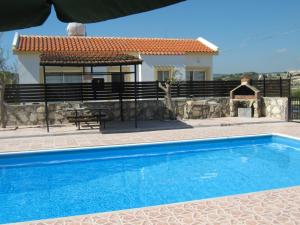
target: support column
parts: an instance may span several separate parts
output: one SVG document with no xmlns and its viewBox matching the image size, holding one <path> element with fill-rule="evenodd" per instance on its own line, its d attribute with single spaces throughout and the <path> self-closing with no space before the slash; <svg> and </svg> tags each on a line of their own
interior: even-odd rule
<svg viewBox="0 0 300 225">
<path fill-rule="evenodd" d="M 120 75 L 119 79 L 120 77 L 119 90 L 119 95 L 120 109 L 120 113 L 121 121 L 124 121 L 123 108 L 123 102 L 122 97 L 123 97 L 122 95 L 124 78 L 123 76 L 125 76 L 122 73 L 122 65 L 120 65 L 120 72 L 119 77 Z"/>
<path fill-rule="evenodd" d="M 43 70 L 44 84 L 44 96 L 45 112 L 45 120 L 46 122 L 47 132 L 49 132 L 49 124 L 48 111 L 48 107 L 47 92 L 47 86 L 46 77 L 45 66 L 43 66 Z"/>
<path fill-rule="evenodd" d="M 141 82 L 143 81 L 142 76 L 142 64 L 139 64 L 138 67 L 138 81 Z M 142 59 L 142 58 L 140 54 L 139 53 L 138 57 L 141 61 Z"/>
<path fill-rule="evenodd" d="M 81 77 L 80 92 L 81 97 L 81 101 L 82 103 L 84 99 L 83 94 L 83 82 L 85 75 L 85 66 L 83 66 L 82 71 Z"/>
<path fill-rule="evenodd" d="M 134 83 L 135 97 L 134 102 L 135 100 L 135 128 L 137 128 L 137 67 L 138 66 L 134 65 Z"/>
</svg>

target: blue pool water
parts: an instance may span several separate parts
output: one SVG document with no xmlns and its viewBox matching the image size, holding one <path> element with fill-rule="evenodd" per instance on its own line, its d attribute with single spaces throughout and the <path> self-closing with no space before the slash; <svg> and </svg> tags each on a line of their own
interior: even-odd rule
<svg viewBox="0 0 300 225">
<path fill-rule="evenodd" d="M 16 222 L 101 212 L 148 206 L 237 194 L 291 186 L 300 185 L 300 142 L 278 136 L 267 135 L 263 136 L 201 141 L 195 141 L 159 144 L 113 147 L 38 153 L 0 155 L 0 223 Z"/>
</svg>

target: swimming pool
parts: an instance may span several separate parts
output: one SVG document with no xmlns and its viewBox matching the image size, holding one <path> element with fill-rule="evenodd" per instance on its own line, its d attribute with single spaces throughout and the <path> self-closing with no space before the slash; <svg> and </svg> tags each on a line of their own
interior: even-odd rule
<svg viewBox="0 0 300 225">
<path fill-rule="evenodd" d="M 0 223 L 17 222 L 68 216 L 125 209 L 188 201 L 286 187 L 300 185 L 300 141 L 276 135 L 262 135 L 249 137 L 186 141 L 180 142 L 106 147 L 97 148 L 73 149 L 58 151 L 49 151 L 37 153 L 0 154 Z"/>
</svg>

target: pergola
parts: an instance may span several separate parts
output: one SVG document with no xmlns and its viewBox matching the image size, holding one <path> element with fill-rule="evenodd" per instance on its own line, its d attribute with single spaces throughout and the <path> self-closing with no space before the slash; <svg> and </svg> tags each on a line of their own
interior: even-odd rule
<svg viewBox="0 0 300 225">
<path fill-rule="evenodd" d="M 121 78 L 120 82 L 124 82 L 124 75 L 129 74 L 134 74 L 134 92 L 135 114 L 135 126 L 137 129 L 137 65 L 142 64 L 142 60 L 134 56 L 130 55 L 120 52 L 92 52 L 86 51 L 84 52 L 45 52 L 40 55 L 40 64 L 43 68 L 43 73 L 45 89 L 45 110 L 47 130 L 49 133 L 49 125 L 47 93 L 47 67 L 62 67 L 66 66 L 71 67 L 82 67 L 82 74 L 81 72 L 82 79 L 86 74 L 87 68 L 91 67 L 90 68 L 90 75 L 94 75 L 93 69 L 94 67 L 115 66 L 119 66 L 119 72 L 107 73 L 109 72 L 97 72 L 96 75 L 108 76 L 113 76 L 117 75 Z M 122 69 L 123 66 L 134 66 L 134 71 L 129 71 L 123 72 Z M 118 99 L 120 100 L 121 119 L 123 120 L 122 99 Z"/>
</svg>

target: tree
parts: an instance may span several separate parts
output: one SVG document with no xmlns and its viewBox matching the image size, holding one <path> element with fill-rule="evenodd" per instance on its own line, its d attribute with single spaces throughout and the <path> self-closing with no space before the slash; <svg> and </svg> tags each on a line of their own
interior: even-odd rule
<svg viewBox="0 0 300 225">
<path fill-rule="evenodd" d="M 14 70 L 8 66 L 7 63 L 7 59 L 5 56 L 3 47 L 0 46 L 0 123 L 2 128 L 5 128 L 7 123 L 7 108 L 4 99 L 5 86 L 8 84 L 11 84 L 16 83 L 17 79 L 17 78 L 16 74 L 12 72 Z M 4 33 L 0 33 L 0 40 L 3 34 Z"/>
<path fill-rule="evenodd" d="M 169 118 L 172 120 L 176 120 L 176 112 L 174 103 L 172 100 L 171 90 L 173 85 L 179 85 L 180 80 L 176 75 L 180 74 L 179 73 L 178 71 L 174 71 L 170 78 L 165 81 L 164 83 L 160 82 L 158 83 L 160 88 L 165 92 L 165 103 L 169 114 Z"/>
</svg>

